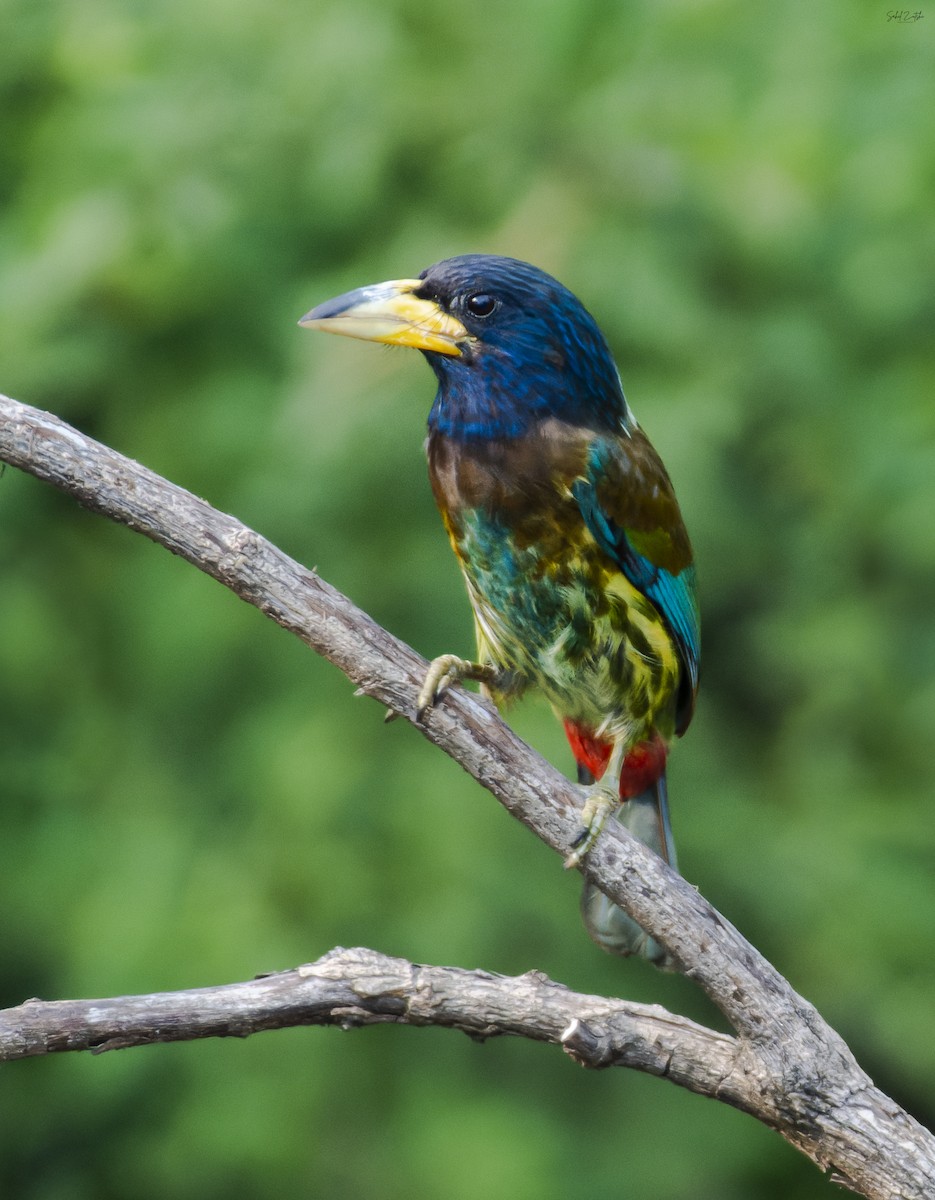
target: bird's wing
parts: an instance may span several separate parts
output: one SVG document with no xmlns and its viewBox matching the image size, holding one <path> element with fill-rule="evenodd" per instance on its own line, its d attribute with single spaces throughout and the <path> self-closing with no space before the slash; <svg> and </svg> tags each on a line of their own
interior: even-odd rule
<svg viewBox="0 0 935 1200">
<path fill-rule="evenodd" d="M 576 479 L 571 489 L 589 531 L 606 554 L 613 559 L 627 579 L 654 604 L 674 639 L 684 670 L 684 682 L 678 705 L 678 732 L 683 732 L 690 720 L 697 688 L 700 650 L 700 626 L 696 592 L 696 578 L 690 546 L 672 486 L 659 457 L 638 428 L 626 438 L 597 437 L 592 443 L 585 474 Z"/>
</svg>

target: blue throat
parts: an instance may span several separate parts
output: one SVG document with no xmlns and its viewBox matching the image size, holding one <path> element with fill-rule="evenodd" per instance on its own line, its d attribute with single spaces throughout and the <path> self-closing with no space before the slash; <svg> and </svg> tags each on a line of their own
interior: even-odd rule
<svg viewBox="0 0 935 1200">
<path fill-rule="evenodd" d="M 429 352 L 425 354 L 440 383 L 428 420 L 429 430 L 461 442 L 522 437 L 549 417 L 599 432 L 618 432 L 627 419 L 627 408 L 618 376 L 609 352 L 600 358 L 576 362 L 560 352 L 545 356 L 515 357 L 515 347 L 510 355 L 498 351 L 496 345 L 488 345 L 472 359 L 464 360 Z"/>
</svg>

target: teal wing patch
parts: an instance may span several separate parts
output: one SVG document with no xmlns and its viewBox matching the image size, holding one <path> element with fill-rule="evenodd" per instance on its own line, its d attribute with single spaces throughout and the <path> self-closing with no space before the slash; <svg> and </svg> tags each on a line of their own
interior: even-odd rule
<svg viewBox="0 0 935 1200">
<path fill-rule="evenodd" d="M 675 642 L 685 673 L 679 700 L 679 732 L 683 731 L 689 721 L 697 688 L 700 651 L 700 624 L 696 593 L 696 576 L 694 566 L 690 564 L 674 575 L 636 550 L 627 531 L 617 526 L 601 508 L 594 483 L 580 477 L 572 486 L 571 490 L 587 527 L 603 551 L 616 562 L 627 579 L 655 605 Z"/>
</svg>

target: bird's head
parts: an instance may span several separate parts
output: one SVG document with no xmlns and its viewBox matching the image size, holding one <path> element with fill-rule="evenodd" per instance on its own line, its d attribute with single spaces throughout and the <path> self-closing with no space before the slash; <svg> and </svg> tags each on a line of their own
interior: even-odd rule
<svg viewBox="0 0 935 1200">
<path fill-rule="evenodd" d="M 611 352 L 593 317 L 570 291 L 545 272 L 516 259 L 487 255 L 466 255 L 441 261 L 414 279 L 403 279 L 361 288 L 316 307 L 299 321 L 302 326 L 378 342 L 417 348 L 424 353 L 439 380 L 439 391 L 429 419 L 430 427 L 459 440 L 518 436 L 533 429 L 538 422 L 555 418 L 599 431 L 618 431 L 631 421 Z"/>
</svg>

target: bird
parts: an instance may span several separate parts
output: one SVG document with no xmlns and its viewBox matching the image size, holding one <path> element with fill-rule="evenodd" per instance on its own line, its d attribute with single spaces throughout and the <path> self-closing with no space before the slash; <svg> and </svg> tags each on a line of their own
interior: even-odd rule
<svg viewBox="0 0 935 1200">
<path fill-rule="evenodd" d="M 667 470 L 629 408 L 611 349 L 596 321 L 575 295 L 545 271 L 512 257 L 467 253 L 441 261 L 414 276 L 359 288 L 322 303 L 300 318 L 303 327 L 422 351 L 439 385 L 428 417 L 427 458 L 431 487 L 465 582 L 475 624 L 476 659 L 444 654 L 431 664 L 417 703 L 419 716 L 452 684 L 475 679 L 500 708 L 532 689 L 543 694 L 564 727 L 585 792 L 582 823 L 564 865 L 579 866 L 612 816 L 677 870 L 667 797 L 666 762 L 669 746 L 690 724 L 698 687 L 700 629 L 692 549 Z M 585 925 L 594 942 L 611 953 L 640 955 L 664 969 L 674 966 L 666 950 L 586 878 L 581 907 Z"/>
</svg>

